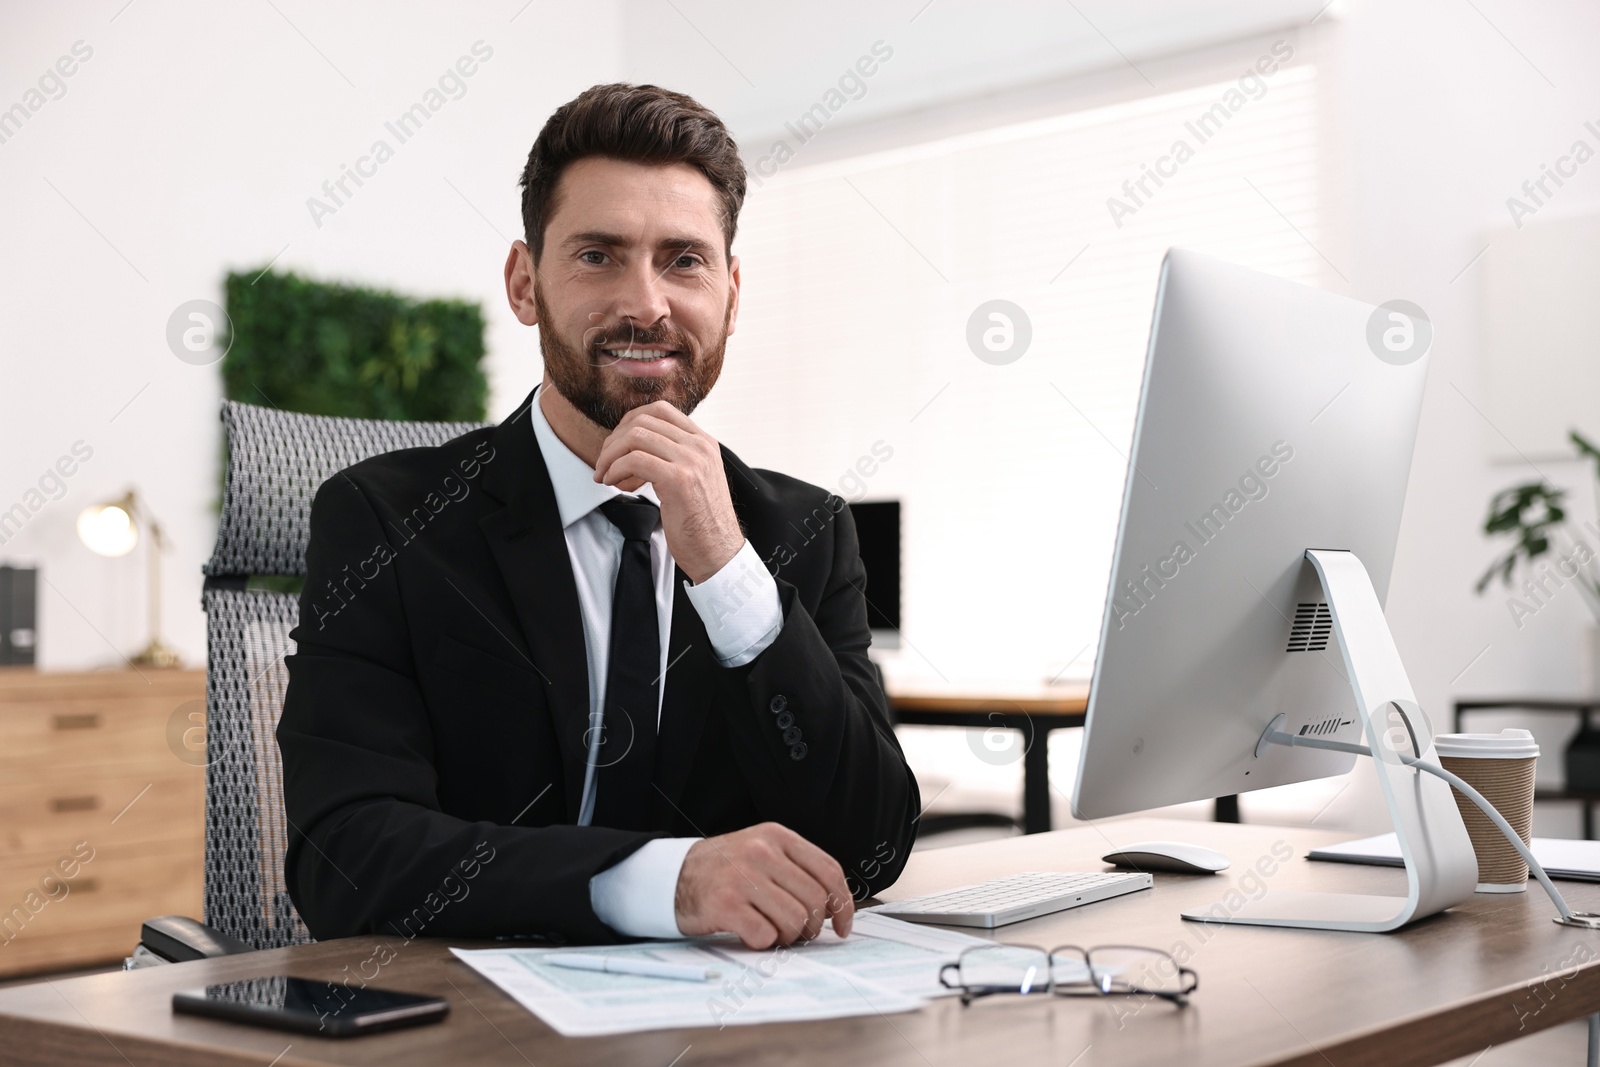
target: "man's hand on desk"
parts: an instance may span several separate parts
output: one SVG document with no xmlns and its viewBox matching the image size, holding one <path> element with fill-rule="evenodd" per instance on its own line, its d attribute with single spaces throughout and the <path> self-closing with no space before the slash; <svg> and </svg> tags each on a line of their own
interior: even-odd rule
<svg viewBox="0 0 1600 1067">
<path fill-rule="evenodd" d="M 762 949 L 817 937 L 830 914 L 835 932 L 842 937 L 849 934 L 855 906 L 841 867 L 834 859 L 796 833 L 776 823 L 765 823 L 698 842 L 689 849 L 680 872 L 674 899 L 679 930 L 688 937 L 729 931 L 738 935 L 748 948 Z"/>
</svg>

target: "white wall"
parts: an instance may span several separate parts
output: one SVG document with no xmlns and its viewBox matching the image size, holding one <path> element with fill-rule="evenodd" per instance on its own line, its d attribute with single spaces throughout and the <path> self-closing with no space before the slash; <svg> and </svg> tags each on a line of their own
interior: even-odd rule
<svg viewBox="0 0 1600 1067">
<path fill-rule="evenodd" d="M 1491 246 L 1475 266 L 1467 267 L 1489 239 L 1488 231 L 1511 221 L 1505 201 L 1581 137 L 1600 150 L 1600 140 L 1582 127 L 1600 118 L 1600 74 L 1590 47 L 1600 36 L 1600 9 L 1589 3 L 1477 4 L 1478 10 L 1446 0 L 1358 3 L 1342 26 L 1345 123 L 1348 133 L 1349 245 L 1344 271 L 1352 280 L 1351 294 L 1374 302 L 1402 296 L 1426 308 L 1437 327 L 1431 372 L 1387 612 L 1423 706 L 1443 719 L 1452 696 L 1574 692 L 1578 683 L 1578 639 L 1585 612 L 1571 589 L 1518 630 L 1505 604 L 1506 591 L 1497 586 L 1481 598 L 1471 588 L 1496 551 L 1478 532 L 1494 491 L 1538 475 L 1526 464 L 1490 465 L 1482 374 L 1481 267 L 1507 249 Z M 1548 213 L 1600 211 L 1600 162 L 1591 162 L 1551 200 Z M 1579 510 L 1590 514 L 1591 474 L 1575 463 L 1539 463 L 1545 473 L 1578 489 Z M 1563 732 L 1544 731 L 1544 763 L 1558 764 Z M 1600 431 L 1600 398 L 1592 398 L 1590 431 Z"/>
<path fill-rule="evenodd" d="M 1167 249 L 1176 244 L 1311 284 L 1334 274 L 1239 176 L 1243 170 L 1318 240 L 1315 66 L 1288 62 L 1238 116 L 1121 228 L 1106 211 L 1106 197 L 1162 151 L 1257 58 L 1289 43 L 1280 37 L 1230 48 L 1181 83 L 1164 71 L 1159 95 L 1139 83 L 1135 99 L 1019 125 L 1015 98 L 997 102 L 987 129 L 888 151 L 894 119 L 861 131 L 862 154 L 816 165 L 809 141 L 791 166 L 763 181 L 747 202 L 741 255 L 747 263 L 736 359 L 731 360 L 702 418 L 752 462 L 787 470 L 847 497 L 901 500 L 904 585 L 901 651 L 883 662 L 892 683 L 985 686 L 1007 679 L 1038 683 L 1064 669 L 1085 679 L 1092 664 L 1115 537 L 1152 307 L 1152 287 Z M 1019 359 L 996 365 L 976 357 L 966 334 L 975 307 L 1001 298 L 1021 309 L 1031 341 Z M 1058 100 L 1084 91 L 1076 78 L 1058 87 Z M 897 78 L 899 49 L 875 77 Z"/>
<path fill-rule="evenodd" d="M 616 4 L 493 3 L 471 5 L 160 2 L 41 5 L 19 1 L 0 5 L 0 108 L 10 107 L 78 40 L 93 54 L 0 150 L 0 339 L 0 510 L 21 499 L 48 466 L 82 439 L 94 455 L 0 552 L 0 560 L 41 565 L 39 659 L 48 668 L 114 664 L 145 641 L 144 547 L 123 560 L 94 557 L 74 536 L 78 510 L 135 484 L 169 531 L 164 620 L 169 639 L 193 665 L 205 657 L 199 569 L 213 547 L 219 478 L 218 369 L 184 364 L 166 347 L 166 321 L 175 307 L 197 296 L 220 302 L 223 273 L 269 263 L 316 277 L 481 301 L 489 322 L 491 416 L 502 415 L 538 378 L 537 338 L 510 319 L 499 278 L 507 246 L 521 232 L 517 179 L 531 142 L 552 109 L 591 84 L 620 76 L 620 36 Z M 422 96 L 478 40 L 493 53 L 412 139 L 402 144 L 382 127 Z M 316 225 L 305 201 L 382 137 L 396 152 L 335 214 Z"/>
<path fill-rule="evenodd" d="M 506 312 L 498 276 L 507 242 L 521 233 L 515 181 L 531 141 L 553 107 L 601 80 L 654 81 L 692 92 L 725 115 L 738 137 L 751 143 L 809 104 L 879 34 L 904 42 L 897 84 L 879 79 L 860 116 L 912 108 L 1078 70 L 1125 66 L 1094 26 L 1113 34 L 1127 56 L 1188 47 L 1314 11 L 1314 0 L 1148 0 L 1144 5 L 1089 7 L 1094 27 L 1057 5 L 893 2 L 755 6 L 716 0 L 617 0 L 579 5 L 516 0 L 450 5 L 408 3 L 216 5 L 180 0 L 43 5 L 0 0 L 0 109 L 16 104 L 77 41 L 92 54 L 0 149 L 0 196 L 8 209 L 0 267 L 0 511 L 22 501 L 50 466 L 80 440 L 95 453 L 0 551 L 0 561 L 41 566 L 39 662 L 53 668 L 115 664 L 145 641 L 145 550 L 115 561 L 91 555 L 72 529 L 80 508 L 136 486 L 165 525 L 172 547 L 165 561 L 163 622 L 168 639 L 193 663 L 204 659 L 199 570 L 215 538 L 218 370 L 180 363 L 164 342 L 168 316 L 189 299 L 221 300 L 222 274 L 269 263 L 313 276 L 481 300 L 487 316 L 492 417 L 510 409 L 539 375 L 536 339 Z M 413 140 L 401 145 L 383 130 L 479 40 L 495 52 Z M 392 141 L 396 155 L 319 227 L 305 203 L 381 138 Z"/>
<path fill-rule="evenodd" d="M 214 536 L 218 375 L 177 361 L 163 341 L 168 314 L 191 297 L 219 299 L 221 274 L 270 261 L 314 275 L 481 300 L 489 316 L 494 415 L 516 401 L 538 373 L 534 336 L 513 326 L 498 290 L 505 243 L 519 232 L 515 178 L 533 137 L 553 106 L 598 80 L 655 80 L 701 95 L 750 143 L 813 102 L 841 64 L 893 31 L 902 81 L 880 80 L 840 128 L 917 108 L 906 129 L 933 128 L 984 94 L 1098 69 L 1100 81 L 1135 78 L 1099 35 L 1052 6 L 899 2 L 750 7 L 717 0 L 569 5 L 516 0 L 470 5 L 217 5 L 110 0 L 94 5 L 0 3 L 0 107 L 9 107 L 79 39 L 95 53 L 15 137 L 0 146 L 0 200 L 6 207 L 0 272 L 0 509 L 17 500 L 77 439 L 96 454 L 0 553 L 0 559 L 43 564 L 41 659 L 48 667 L 108 663 L 143 641 L 142 560 L 98 560 L 77 543 L 71 526 L 79 508 L 136 483 L 171 529 L 165 627 L 192 662 L 204 655 L 198 571 Z M 1569 592 L 1517 630 L 1500 593 L 1478 598 L 1470 587 L 1494 552 L 1477 532 L 1489 495 L 1529 471 L 1490 464 L 1485 442 L 1479 284 L 1486 231 L 1507 221 L 1505 199 L 1600 119 L 1600 76 L 1588 48 L 1600 35 L 1600 11 L 1586 2 L 1357 2 L 1333 7 L 1307 34 L 1330 59 L 1319 68 L 1342 112 L 1344 230 L 1323 248 L 1362 300 L 1412 299 L 1431 313 L 1439 331 L 1388 612 L 1424 705 L 1444 715 L 1452 694 L 1568 691 L 1576 686 L 1580 602 Z M 1161 83 L 1156 54 L 1311 18 L 1320 3 L 1079 4 L 1125 54 Z M 480 38 L 495 56 L 340 213 L 316 228 L 304 202 Z M 1600 211 L 1600 162 L 1566 182 L 1549 213 Z M 1582 467 L 1540 462 L 1545 473 L 1587 486 Z"/>
<path fill-rule="evenodd" d="M 1492 463 L 1489 442 L 1504 443 L 1478 410 L 1487 410 L 1481 348 L 1484 269 L 1511 246 L 1482 248 L 1509 220 L 1505 200 L 1582 136 L 1600 150 L 1600 139 L 1584 131 L 1600 76 L 1585 51 L 1600 27 L 1600 10 L 1576 1 L 1527 5 L 1440 2 L 1374 3 L 1338 4 L 1301 32 L 1304 56 L 1317 62 L 1330 107 L 1325 187 L 1343 227 L 1317 242 L 1348 281 L 1329 278 L 1328 287 L 1371 302 L 1405 297 L 1424 306 L 1437 325 L 1433 364 L 1389 602 L 1390 619 L 1421 699 L 1444 729 L 1454 696 L 1572 692 L 1578 685 L 1579 633 L 1587 617 L 1571 589 L 1518 630 L 1498 586 L 1480 598 L 1471 588 L 1497 549 L 1478 532 L 1493 491 L 1536 474 L 1529 466 Z M 1014 94 L 1036 114 L 1124 95 L 1133 76 L 1115 56 L 1100 72 L 1070 23 L 1042 18 L 1028 27 L 1061 57 L 1051 83 L 1030 60 L 1027 34 L 998 14 L 989 33 L 963 8 L 943 13 L 937 4 L 906 26 L 827 10 L 798 30 L 773 17 L 765 32 L 700 23 L 726 57 L 702 41 L 681 41 L 703 95 L 763 133 L 773 128 L 772 115 L 799 113 L 825 88 L 852 41 L 891 40 L 901 67 L 888 63 L 863 100 L 851 103 L 796 165 L 972 126 L 987 105 L 970 93 L 953 101 L 935 85 L 968 85 L 971 74 L 940 68 L 946 57 L 921 54 L 942 27 L 967 50 L 1022 69 L 1042 88 Z M 1328 825 L 1377 826 L 1376 795 L 1359 776 L 1348 790 L 1341 781 L 1256 801 L 1261 814 L 1294 806 Z M 1111 27 L 1109 8 L 1087 10 L 1159 88 L 1166 85 L 1164 63 L 1140 50 L 1136 35 L 1152 21 L 1127 4 L 1123 23 Z M 1569 180 L 1539 219 L 1600 209 L 1600 162 Z M 1579 511 L 1591 509 L 1590 474 L 1580 464 L 1539 461 L 1540 471 L 1573 485 Z M 1554 718 L 1540 725 L 1546 775 L 1557 767 L 1566 729 Z M 741 72 L 759 84 L 780 83 L 790 107 L 755 105 Z M 1540 814 L 1542 831 L 1571 832 L 1576 821 L 1553 808 Z M 1057 754 L 1059 792 L 1071 791 L 1070 734 Z M 835 50 L 800 72 L 820 27 Z M 1309 22 L 1322 5 L 1306 11 L 1278 8 L 1282 21 Z M 1269 24 L 1237 24 L 1235 37 Z M 977 778 L 984 766 L 956 760 Z M 659 36 L 674 32 L 663 22 L 649 26 Z M 648 68 L 630 51 L 630 69 Z M 945 741 L 959 758 L 964 744 Z"/>
</svg>

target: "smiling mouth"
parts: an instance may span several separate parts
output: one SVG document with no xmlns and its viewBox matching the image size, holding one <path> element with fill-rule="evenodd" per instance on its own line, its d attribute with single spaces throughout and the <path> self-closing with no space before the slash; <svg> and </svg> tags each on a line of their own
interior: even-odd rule
<svg viewBox="0 0 1600 1067">
<path fill-rule="evenodd" d="M 632 362 L 652 362 L 679 355 L 678 350 L 640 349 L 601 349 L 604 354 L 619 360 L 626 360 Z"/>
</svg>

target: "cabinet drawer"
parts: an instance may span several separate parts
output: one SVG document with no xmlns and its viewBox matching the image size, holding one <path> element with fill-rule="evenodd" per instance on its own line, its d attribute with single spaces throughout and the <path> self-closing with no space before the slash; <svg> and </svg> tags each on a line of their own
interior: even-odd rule
<svg viewBox="0 0 1600 1067">
<path fill-rule="evenodd" d="M 92 841 L 75 856 L 70 846 L 57 855 L 42 859 L 36 856 L 0 862 L 0 974 L 19 974 L 115 961 L 130 953 L 138 941 L 141 922 L 156 915 L 183 914 L 199 918 L 202 907 L 202 851 L 198 843 L 155 845 L 95 845 Z M 74 876 L 64 877 L 58 862 L 65 861 Z"/>
<path fill-rule="evenodd" d="M 203 728 L 204 699 L 175 700 L 171 703 L 142 700 L 62 700 L 47 702 L 9 703 L 0 700 L 0 781 L 26 776 L 39 767 L 148 764 L 179 765 L 185 729 Z M 178 750 L 169 739 L 169 730 L 177 736 Z"/>
<path fill-rule="evenodd" d="M 179 765 L 176 772 L 169 770 L 160 775 L 125 774 L 119 767 L 114 774 L 73 773 L 48 768 L 33 781 L 20 783 L 0 777 L 0 859 L 60 851 L 81 840 L 133 843 L 173 840 L 195 841 L 203 834 L 204 806 L 204 768 Z"/>
<path fill-rule="evenodd" d="M 190 712 L 204 718 L 205 678 L 204 671 L 162 670 L 53 673 L 3 667 L 0 671 L 0 780 L 7 780 L 43 763 L 70 765 L 181 761 L 173 746 L 182 744 L 184 729 L 191 725 Z M 178 740 L 169 741 L 169 729 Z"/>
</svg>

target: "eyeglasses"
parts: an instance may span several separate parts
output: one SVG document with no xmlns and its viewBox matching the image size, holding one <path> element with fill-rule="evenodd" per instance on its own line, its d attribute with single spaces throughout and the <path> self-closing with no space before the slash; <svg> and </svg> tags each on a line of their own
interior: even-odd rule
<svg viewBox="0 0 1600 1067">
<path fill-rule="evenodd" d="M 1091 949 L 1063 945 L 1048 951 L 1037 946 L 1000 944 L 964 950 L 957 962 L 943 965 L 938 976 L 943 987 L 960 990 L 964 1006 L 979 997 L 998 993 L 1076 995 L 1144 995 L 1158 997 L 1182 1007 L 1198 985 L 1197 972 L 1179 965 L 1171 955 L 1159 950 L 1130 946 L 1104 946 Z"/>
</svg>

